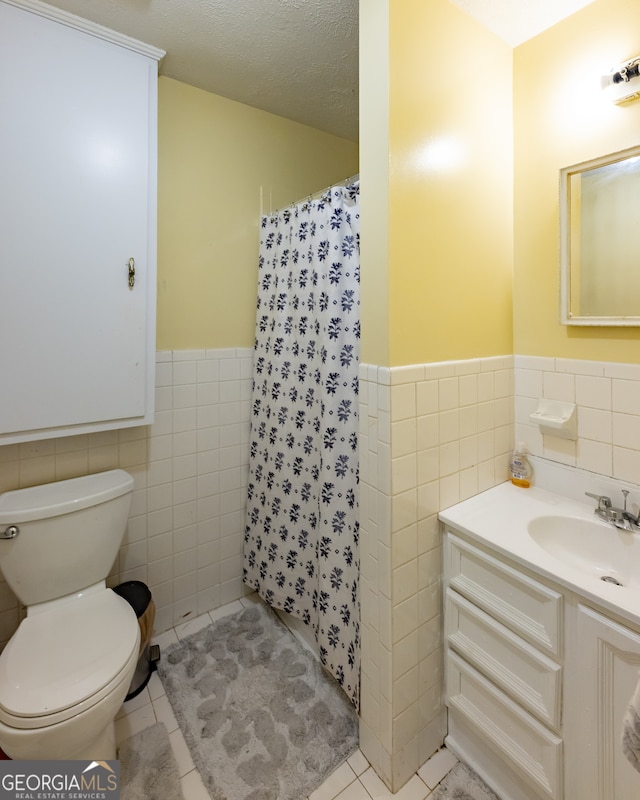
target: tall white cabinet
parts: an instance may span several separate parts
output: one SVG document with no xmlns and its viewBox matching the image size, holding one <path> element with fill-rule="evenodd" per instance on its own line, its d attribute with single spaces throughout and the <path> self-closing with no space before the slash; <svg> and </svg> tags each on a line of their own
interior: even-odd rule
<svg viewBox="0 0 640 800">
<path fill-rule="evenodd" d="M 0 444 L 151 423 L 153 416 L 155 352 L 157 135 L 157 70 L 163 52 L 33 0 L 0 0 L 0 355 Z"/>
</svg>

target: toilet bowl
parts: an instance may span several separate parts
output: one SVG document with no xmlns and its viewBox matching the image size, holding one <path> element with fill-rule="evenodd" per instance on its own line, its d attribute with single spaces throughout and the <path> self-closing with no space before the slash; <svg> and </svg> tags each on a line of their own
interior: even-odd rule
<svg viewBox="0 0 640 800">
<path fill-rule="evenodd" d="M 0 495 L 0 538 L 3 531 L 18 532 L 13 539 L 0 539 L 0 569 L 19 599 L 27 606 L 27 614 L 0 656 L 0 747 L 13 759 L 75 759 L 108 760 L 116 757 L 114 719 L 127 693 L 139 656 L 140 633 L 136 615 L 129 603 L 106 586 L 105 580 L 115 559 L 125 529 L 133 487 L 133 478 L 121 469 L 7 493 Z"/>
</svg>

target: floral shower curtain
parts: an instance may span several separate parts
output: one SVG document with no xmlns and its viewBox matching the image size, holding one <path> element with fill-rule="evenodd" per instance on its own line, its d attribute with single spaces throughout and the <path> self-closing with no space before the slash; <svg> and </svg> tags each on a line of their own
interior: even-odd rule
<svg viewBox="0 0 640 800">
<path fill-rule="evenodd" d="M 298 616 L 314 629 L 322 661 L 358 708 L 359 676 L 358 436 L 359 294 L 359 182 L 332 188 L 319 199 L 307 201 L 262 219 L 254 365 L 247 513 L 244 554 L 244 580 L 270 605 Z"/>
</svg>

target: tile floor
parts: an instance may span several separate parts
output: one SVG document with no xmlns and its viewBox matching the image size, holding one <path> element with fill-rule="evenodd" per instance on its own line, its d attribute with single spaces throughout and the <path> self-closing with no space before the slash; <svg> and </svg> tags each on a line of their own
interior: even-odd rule
<svg viewBox="0 0 640 800">
<path fill-rule="evenodd" d="M 307 800 L 387 800 L 392 797 L 398 800 L 426 800 L 458 760 L 445 747 L 428 760 L 399 792 L 392 794 L 370 766 L 367 760 L 359 750 L 331 774 L 324 784 L 312 793 Z M 124 705 L 116 720 L 116 736 L 118 743 L 161 720 L 166 725 L 181 777 L 182 788 L 185 800 L 211 800 L 195 767 L 158 675 L 154 674 L 145 690 Z M 235 612 L 256 600 L 248 596 L 156 636 L 154 641 L 160 645 L 161 651 L 170 644 L 206 626 L 216 619 Z"/>
</svg>

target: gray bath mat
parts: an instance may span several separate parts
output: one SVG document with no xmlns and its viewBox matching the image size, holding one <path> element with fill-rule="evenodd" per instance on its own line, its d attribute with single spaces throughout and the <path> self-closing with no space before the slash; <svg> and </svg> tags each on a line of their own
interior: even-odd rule
<svg viewBox="0 0 640 800">
<path fill-rule="evenodd" d="M 177 765 L 171 747 L 167 730 L 163 723 L 157 723 L 126 740 L 120 745 L 118 753 L 121 770 L 121 800 L 184 800 Z"/>
<path fill-rule="evenodd" d="M 430 797 L 430 800 L 498 800 L 497 796 L 490 790 L 477 774 L 465 765 L 459 762 L 449 773 Z"/>
<path fill-rule="evenodd" d="M 358 746 L 358 725 L 355 711 L 338 685 L 265 604 L 258 603 L 222 619 L 167 648 L 159 665 L 159 674 L 196 766 L 213 800 L 301 800 L 317 788 Z"/>
</svg>

